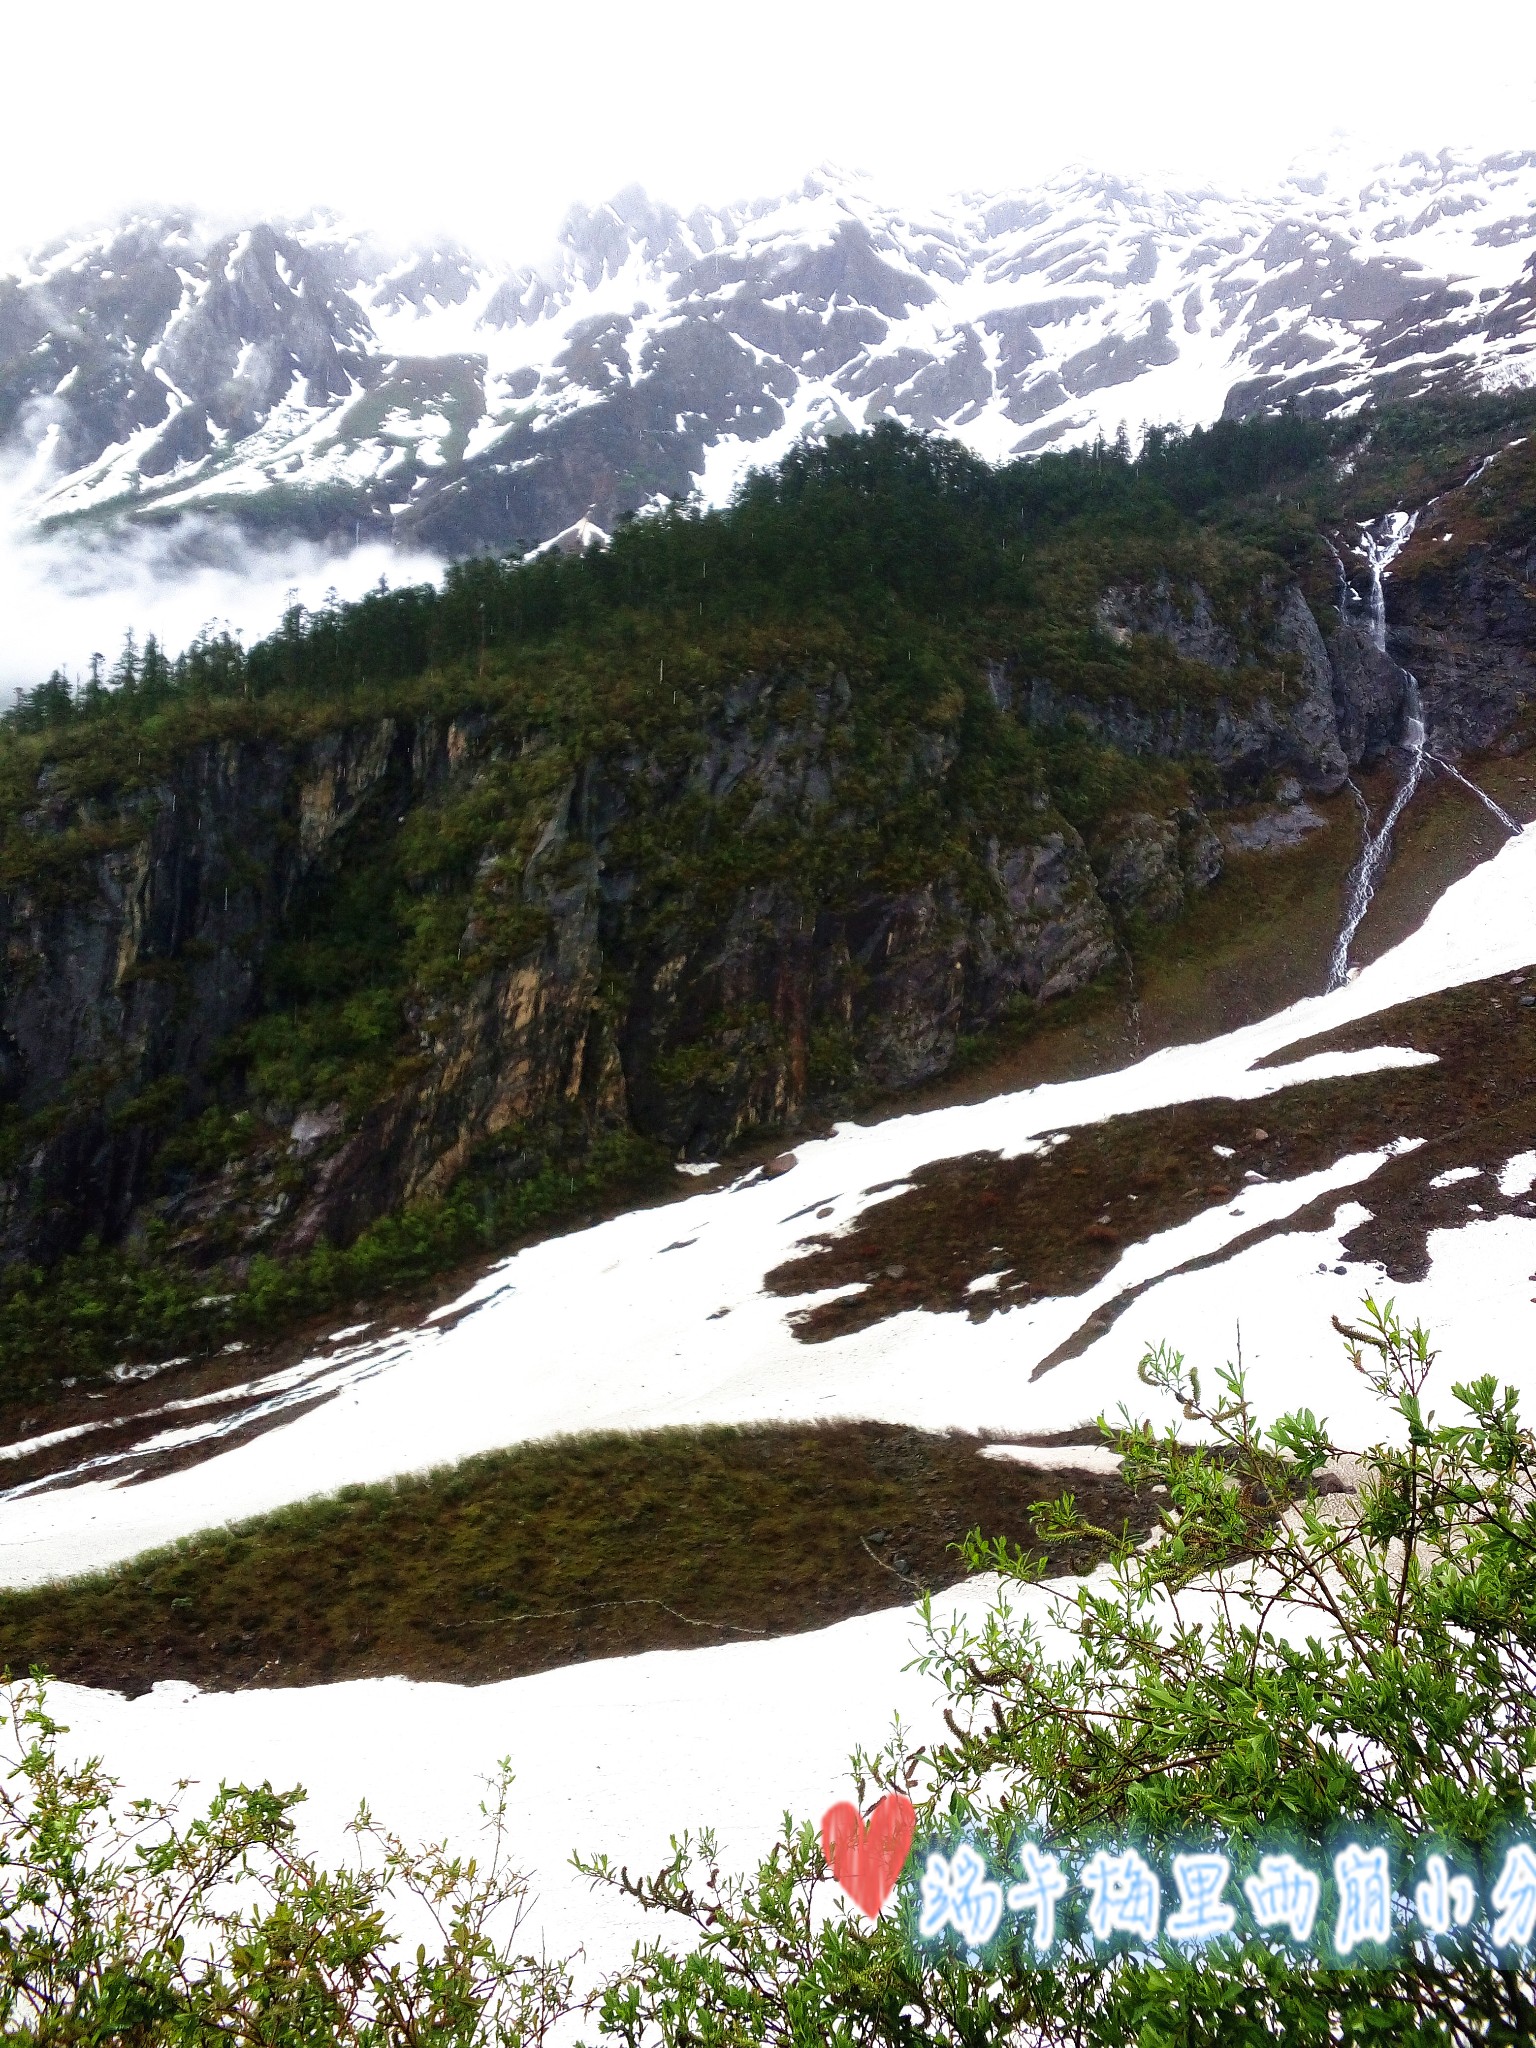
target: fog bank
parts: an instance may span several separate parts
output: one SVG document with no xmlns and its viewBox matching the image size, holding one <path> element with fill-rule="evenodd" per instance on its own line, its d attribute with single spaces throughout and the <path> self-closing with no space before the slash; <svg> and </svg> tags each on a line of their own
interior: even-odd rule
<svg viewBox="0 0 1536 2048">
<path fill-rule="evenodd" d="M 277 626 L 285 609 L 296 602 L 315 609 L 333 592 L 342 599 L 358 598 L 384 578 L 393 586 L 439 579 L 444 564 L 436 556 L 402 553 L 375 542 L 341 553 L 317 543 L 290 540 L 259 546 L 229 522 L 199 515 L 163 529 L 33 538 L 14 529 L 0 535 L 0 693 L 40 683 L 56 667 L 79 679 L 99 652 L 110 666 L 130 629 L 140 643 L 152 632 L 169 654 L 176 654 L 205 629 L 229 629 L 248 645 Z"/>
</svg>

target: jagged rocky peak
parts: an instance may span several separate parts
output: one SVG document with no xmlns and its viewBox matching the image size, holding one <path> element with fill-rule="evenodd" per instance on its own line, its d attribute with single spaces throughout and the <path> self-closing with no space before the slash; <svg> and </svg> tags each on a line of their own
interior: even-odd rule
<svg viewBox="0 0 1536 2048">
<path fill-rule="evenodd" d="M 577 205 L 570 210 L 560 231 L 560 244 L 571 251 L 584 282 L 592 288 L 606 275 L 617 276 L 635 251 L 648 263 L 660 264 L 675 256 L 683 220 L 674 208 L 652 201 L 639 185 L 630 185 L 606 203 L 591 209 Z"/>
<path fill-rule="evenodd" d="M 1336 151 L 1300 165 L 1267 194 L 1167 188 L 1075 167 L 1034 185 L 915 209 L 894 205 L 866 181 L 828 165 L 783 197 L 697 210 L 687 217 L 635 187 L 570 212 L 544 262 L 498 266 L 449 241 L 396 250 L 327 216 L 215 234 L 184 215 L 137 219 L 45 249 L 0 285 L 0 458 L 27 474 L 32 517 L 172 515 L 194 509 L 351 536 L 362 528 L 449 555 L 540 544 L 586 517 L 608 531 L 623 514 L 694 493 L 719 501 L 747 470 L 800 440 L 888 419 L 952 435 L 993 461 L 1169 420 L 1188 425 L 1298 402 L 1312 410 L 1355 409 L 1378 394 L 1536 383 L 1536 152 L 1474 158 L 1442 150 L 1363 170 Z"/>
<path fill-rule="evenodd" d="M 299 403 L 311 409 L 348 396 L 364 370 L 371 331 L 362 309 L 342 284 L 325 250 L 309 247 L 264 223 L 211 250 L 204 279 L 188 289 L 164 331 L 155 359 L 170 388 L 207 407 L 211 425 L 228 433 L 249 433 L 300 385 Z"/>
</svg>

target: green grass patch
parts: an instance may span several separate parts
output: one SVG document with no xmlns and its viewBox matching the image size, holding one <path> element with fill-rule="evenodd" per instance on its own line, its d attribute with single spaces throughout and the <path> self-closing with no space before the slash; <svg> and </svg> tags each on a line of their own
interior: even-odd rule
<svg viewBox="0 0 1536 2048">
<path fill-rule="evenodd" d="M 478 1683 L 595 1657 L 785 1634 L 909 1600 L 963 1576 L 960 1547 L 972 1528 L 1029 1543 L 1032 1505 L 1072 1491 L 1091 1520 L 1104 1528 L 1151 1528 L 1154 1505 L 1111 1476 L 1047 1473 L 980 1455 L 981 1439 L 867 1422 L 598 1434 L 527 1445 L 381 1486 L 355 1487 L 135 1559 L 103 1575 L 0 1596 L 0 1662 L 16 1673 L 42 1665 L 57 1676 L 137 1692 L 173 1676 L 214 1688 L 311 1682 L 386 1673 Z M 1078 1541 L 1051 1555 L 1057 1571 L 1088 1570 L 1102 1547 Z"/>
</svg>

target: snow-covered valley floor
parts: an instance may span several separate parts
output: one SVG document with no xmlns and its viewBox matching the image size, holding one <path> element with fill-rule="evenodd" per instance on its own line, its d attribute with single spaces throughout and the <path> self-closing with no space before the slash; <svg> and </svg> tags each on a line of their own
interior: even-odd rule
<svg viewBox="0 0 1536 2048">
<path fill-rule="evenodd" d="M 1031 1435 L 1077 1428 L 1102 1411 L 1152 1405 L 1134 1370 L 1145 1344 L 1166 1337 L 1207 1368 L 1241 1351 L 1263 1412 L 1310 1404 L 1347 1446 L 1380 1427 L 1365 1387 L 1345 1364 L 1330 1316 L 1350 1317 L 1379 1274 L 1343 1256 L 1339 1239 L 1366 1215 L 1385 1151 L 1345 1151 L 1323 1172 L 1253 1184 L 1127 1249 L 1086 1295 L 1040 1299 L 983 1320 L 916 1309 L 821 1343 L 804 1343 L 789 1320 L 807 1301 L 764 1291 L 764 1279 L 811 1233 L 842 1229 L 928 1163 L 988 1149 L 1014 1155 L 1112 1115 L 1217 1096 L 1257 1104 L 1310 1078 L 1423 1066 L 1425 1054 L 1389 1044 L 1258 1068 L 1256 1061 L 1397 1005 L 1536 963 L 1536 831 L 1449 889 L 1419 931 L 1338 991 L 1206 1044 L 1168 1049 L 1119 1072 L 858 1127 L 801 1146 L 792 1170 L 617 1218 L 518 1253 L 425 1328 L 374 1345 L 348 1335 L 268 1393 L 295 1410 L 256 1439 L 218 1447 L 218 1404 L 163 1413 L 168 1444 L 209 1434 L 202 1461 L 124 1486 L 89 1431 L 78 1440 L 77 1483 L 0 1498 L 0 1582 L 23 1586 L 113 1563 L 180 1536 L 348 1483 L 424 1469 L 493 1447 L 598 1428 L 843 1417 Z M 136 1700 L 59 1685 L 54 1698 L 78 1745 L 102 1753 L 135 1793 L 187 1777 L 210 1791 L 220 1778 L 306 1784 L 312 1844 L 340 1853 L 343 1824 L 361 1799 L 405 1835 L 469 1835 L 483 1777 L 511 1756 L 515 1848 L 536 1873 L 539 1928 L 553 1951 L 585 1942 L 589 1966 L 611 1966 L 626 1954 L 635 1921 L 567 1869 L 570 1851 L 603 1849 L 634 1866 L 659 1861 L 671 1831 L 713 1823 L 733 1863 L 766 1846 L 785 1808 L 811 1818 L 849 1791 L 847 1757 L 856 1742 L 879 1744 L 896 1709 L 921 1731 L 939 1711 L 932 1685 L 910 1669 L 915 1618 L 898 1607 L 774 1641 L 610 1659 L 473 1689 L 392 1679 L 218 1695 L 166 1684 Z M 1506 1213 L 1431 1232 L 1426 1278 L 1384 1290 L 1432 1329 L 1442 1354 L 1430 1395 L 1445 1403 L 1451 1382 L 1490 1369 L 1530 1390 L 1536 1216 Z M 1147 1283 L 1132 1307 L 1068 1363 L 1032 1380 L 1034 1366 L 1130 1283 Z M 1332 1221 L 1286 1232 L 1282 1220 L 1336 1189 Z M 1223 1260 L 1220 1249 L 1269 1219 L 1283 1227 Z M 1536 1031 L 1536 1012 L 1514 1008 L 1507 1029 Z M 973 1604 L 986 1592 L 975 1584 L 948 1597 Z M 1513 1191 L 1520 1169 L 1490 1157 Z"/>
</svg>

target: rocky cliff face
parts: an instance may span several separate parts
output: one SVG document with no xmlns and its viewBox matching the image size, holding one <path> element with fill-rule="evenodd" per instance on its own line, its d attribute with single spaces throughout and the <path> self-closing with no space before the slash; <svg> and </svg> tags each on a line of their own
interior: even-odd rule
<svg viewBox="0 0 1536 2048">
<path fill-rule="evenodd" d="M 1478 543 L 1459 561 L 1441 566 L 1431 555 L 1393 585 L 1388 650 L 1419 678 L 1430 745 L 1455 756 L 1490 749 L 1527 724 L 1536 695 L 1536 529 L 1529 543 L 1508 548 Z"/>
<path fill-rule="evenodd" d="M 252 1011 L 263 957 L 301 879 L 320 861 L 382 778 L 408 776 L 409 739 L 389 723 L 295 748 L 274 743 L 216 742 L 190 751 L 170 778 L 119 800 L 49 800 L 48 771 L 39 778 L 38 809 L 24 822 L 42 846 L 29 878 L 0 893 L 5 968 L 0 1003 L 0 1085 L 22 1147 L 0 1187 L 0 1245 L 4 1256 L 53 1257 L 88 1232 L 111 1238 L 123 1229 L 141 1193 L 157 1127 L 167 1112 L 196 1113 L 205 1094 L 205 1076 L 219 1044 Z"/>
<path fill-rule="evenodd" d="M 29 820 L 43 847 L 33 878 L 0 894 L 6 965 L 0 988 L 0 1058 L 13 1154 L 0 1189 L 0 1258 L 52 1258 L 88 1233 L 114 1239 L 142 1215 L 155 1153 L 169 1126 L 185 1125 L 232 1088 L 219 1056 L 261 1005 L 263 967 L 300 890 L 348 857 L 363 812 L 396 817 L 473 768 L 474 745 L 466 727 L 382 719 L 302 743 L 224 740 L 192 748 L 170 778 L 118 802 L 64 803 Z M 457 1009 L 419 1025 L 415 1075 L 348 1127 L 334 1102 L 251 1102 L 256 1142 L 212 1176 L 181 1172 L 151 1206 L 176 1239 L 201 1247 L 231 1239 L 306 1247 L 323 1235 L 347 1236 L 387 1207 L 450 1181 L 469 1134 L 490 1135 L 566 1096 L 622 1103 L 622 1083 L 588 1054 L 600 957 L 591 876 L 549 875 L 549 857 L 565 833 L 562 815 L 523 875 L 523 895 L 549 914 L 545 948 L 477 984 Z"/>
<path fill-rule="evenodd" d="M 846 677 L 746 674 L 707 702 L 684 739 L 555 759 L 542 780 L 507 782 L 546 743 L 491 716 L 373 718 L 300 739 L 240 729 L 190 745 L 155 779 L 82 793 L 41 770 L 0 897 L 0 1080 L 7 1123 L 0 1197 L 0 1261 L 51 1260 L 92 1234 L 111 1242 L 153 1226 L 173 1251 L 200 1263 L 347 1241 L 373 1219 L 485 1169 L 515 1177 L 551 1128 L 578 1150 L 605 1129 L 629 1128 L 692 1160 L 872 1091 L 901 1089 L 944 1072 L 964 1035 L 1086 985 L 1116 965 L 1124 920 L 1173 918 L 1220 873 L 1223 847 L 1205 811 L 1188 802 L 1107 814 L 1086 843 L 1041 786 L 983 825 L 967 807 L 957 726 L 892 733 L 875 771 L 853 743 L 860 710 Z M 1163 643 L 1191 690 L 1170 704 L 1074 695 L 998 664 L 976 683 L 977 703 L 998 743 L 1012 719 L 1047 739 L 1065 728 L 1144 760 L 1204 763 L 1210 789 L 1241 800 L 1288 785 L 1327 792 L 1397 738 L 1403 676 L 1348 619 L 1326 641 L 1298 589 L 1261 592 L 1251 619 L 1223 622 L 1204 589 L 1167 583 L 1105 592 L 1098 630 Z M 266 1078 L 243 1036 L 275 1004 L 269 965 L 303 914 L 323 937 L 327 889 L 423 823 L 467 832 L 472 885 L 421 913 L 451 919 L 443 974 L 398 987 L 397 1039 L 367 1095 Z M 1434 729 L 1450 744 L 1485 747 L 1517 724 L 1532 694 L 1531 562 L 1503 548 L 1397 586 L 1395 644 L 1419 669 Z M 225 1139 L 211 1153 L 188 1138 L 216 1110 Z"/>
<path fill-rule="evenodd" d="M 1207 761 L 1234 794 L 1277 772 L 1292 775 L 1307 789 L 1325 793 L 1342 786 L 1350 765 L 1339 734 L 1335 676 L 1320 630 L 1299 588 L 1259 593 L 1259 605 L 1270 613 L 1245 649 L 1231 627 L 1219 622 L 1208 595 L 1197 582 L 1180 591 L 1161 581 L 1151 589 L 1111 589 L 1096 609 L 1100 627 L 1120 642 L 1138 633 L 1164 640 L 1185 662 L 1230 681 L 1230 689 L 1182 696 L 1150 707 L 1121 699 L 1104 704 L 1062 695 L 1050 682 L 1030 680 L 1027 715 L 1037 723 L 1070 716 L 1079 719 L 1126 753 Z"/>
<path fill-rule="evenodd" d="M 848 686 L 749 676 L 727 695 L 684 762 L 639 754 L 582 761 L 521 823 L 529 851 L 505 886 L 521 938 L 447 993 L 412 995 L 391 1077 L 368 1104 L 264 1097 L 244 1078 L 239 1033 L 270 999 L 263 973 L 299 899 L 319 888 L 425 806 L 464 799 L 496 772 L 511 744 L 492 722 L 380 719 L 303 742 L 226 738 L 192 747 L 165 778 L 123 797 L 39 799 L 29 825 L 30 872 L 1 894 L 0 1048 L 10 1144 L 0 1196 L 0 1257 L 51 1260 L 90 1233 L 111 1241 L 155 1221 L 173 1248 L 199 1257 L 345 1241 L 376 1215 L 447 1188 L 489 1146 L 512 1173 L 528 1133 L 556 1121 L 579 1135 L 624 1122 L 692 1158 L 864 1088 L 900 1088 L 943 1071 L 963 1034 L 1090 982 L 1116 962 L 1115 910 L 1169 911 L 1168 873 L 1197 888 L 1214 872 L 1207 841 L 1191 858 L 1189 820 L 1130 819 L 1124 859 L 1100 852 L 1101 880 L 1080 837 L 1041 795 L 1007 834 L 973 835 L 937 873 L 904 884 L 861 869 L 837 835 L 856 828 L 845 733 Z M 680 872 L 727 814 L 747 845 L 778 834 L 791 851 L 776 877 L 723 886 Z M 161 1150 L 213 1104 L 239 1118 L 247 1139 L 214 1163 Z M 904 763 L 908 798 L 942 800 L 956 749 L 933 734 Z M 476 897 L 458 945 L 461 956 L 482 950 L 486 904 Z M 672 856 L 656 851 L 657 820 L 692 819 Z"/>
<path fill-rule="evenodd" d="M 1384 655 L 1372 647 L 1357 603 L 1347 600 L 1332 642 L 1342 737 L 1368 761 L 1401 734 L 1404 669 L 1417 677 L 1430 749 L 1453 757 L 1526 743 L 1536 696 L 1536 454 L 1527 436 L 1513 438 L 1474 468 L 1464 481 L 1420 506 L 1415 533 L 1390 570 L 1384 587 L 1388 647 Z"/>
<path fill-rule="evenodd" d="M 1377 650 L 1363 621 L 1347 612 L 1337 623 L 1329 648 L 1333 678 L 1333 689 L 1340 743 L 1351 766 L 1373 764 L 1400 738 L 1404 719 L 1405 679 L 1402 666 L 1387 653 Z"/>
</svg>

